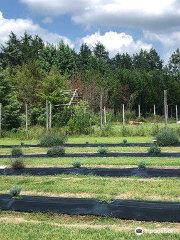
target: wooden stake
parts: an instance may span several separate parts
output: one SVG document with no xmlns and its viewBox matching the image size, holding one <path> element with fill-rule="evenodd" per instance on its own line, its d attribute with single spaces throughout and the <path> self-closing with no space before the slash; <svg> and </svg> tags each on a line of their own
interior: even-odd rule
<svg viewBox="0 0 180 240">
<path fill-rule="evenodd" d="M 178 118 L 178 106 L 176 104 L 176 121 L 177 123 L 179 119 Z"/>
<path fill-rule="evenodd" d="M 104 120 L 105 126 L 107 123 L 106 110 L 106 109 L 105 105 L 104 107 Z"/>
<path fill-rule="evenodd" d="M 102 135 L 102 115 L 103 101 L 103 96 L 102 91 L 101 89 L 100 98 L 100 131 Z"/>
<path fill-rule="evenodd" d="M 138 106 L 139 118 L 141 117 L 141 109 L 139 104 Z"/>
<path fill-rule="evenodd" d="M 123 103 L 123 128 L 125 128 L 125 107 Z"/>
<path fill-rule="evenodd" d="M 167 110 L 168 112 L 167 98 L 167 90 L 164 90 L 164 108 L 165 122 L 165 128 L 166 132 L 168 128 L 168 115 Z"/>
<path fill-rule="evenodd" d="M 26 132 L 28 132 L 28 106 L 29 105 L 25 104 L 26 118 Z"/>
<path fill-rule="evenodd" d="M 49 107 L 49 129 L 53 128 L 52 127 L 52 104 L 50 104 Z"/>
<path fill-rule="evenodd" d="M 2 103 L 0 103 L 0 133 L 2 129 Z"/>
<path fill-rule="evenodd" d="M 154 116 L 156 116 L 156 105 L 154 103 Z"/>
<path fill-rule="evenodd" d="M 49 113 L 48 104 L 48 100 L 46 100 L 46 130 L 48 133 L 49 129 Z"/>
</svg>

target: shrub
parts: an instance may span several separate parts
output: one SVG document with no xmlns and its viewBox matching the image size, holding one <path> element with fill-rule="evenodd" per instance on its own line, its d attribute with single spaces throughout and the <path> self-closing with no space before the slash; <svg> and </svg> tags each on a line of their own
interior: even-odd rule
<svg viewBox="0 0 180 240">
<path fill-rule="evenodd" d="M 123 141 L 123 145 L 127 145 L 127 139 L 124 139 Z"/>
<path fill-rule="evenodd" d="M 161 148 L 160 147 L 156 145 L 153 145 L 148 148 L 148 153 L 151 154 L 160 154 L 161 152 Z"/>
<path fill-rule="evenodd" d="M 60 156 L 65 155 L 65 151 L 64 147 L 59 146 L 55 146 L 53 147 L 47 151 L 47 155 L 50 156 Z"/>
<path fill-rule="evenodd" d="M 23 159 L 17 159 L 19 160 L 15 160 L 11 162 L 11 168 L 16 169 L 24 169 L 25 167 L 25 165 Z"/>
<path fill-rule="evenodd" d="M 113 126 L 111 122 L 110 121 L 105 125 L 104 125 L 102 129 L 102 133 L 101 136 L 106 137 L 114 135 L 113 134 Z"/>
<path fill-rule="evenodd" d="M 81 163 L 79 161 L 75 161 L 73 164 L 73 167 L 76 168 L 80 168 L 81 167 Z"/>
<path fill-rule="evenodd" d="M 23 152 L 21 148 L 13 148 L 11 152 L 12 156 L 16 157 L 20 157 L 23 156 Z"/>
<path fill-rule="evenodd" d="M 167 130 L 169 131 L 164 131 L 159 133 L 156 137 L 158 145 L 163 146 L 168 146 L 177 144 L 179 141 L 179 139 L 175 132 L 172 130 Z"/>
<path fill-rule="evenodd" d="M 108 149 L 104 147 L 100 147 L 98 150 L 98 153 L 101 154 L 107 154 L 108 153 Z"/>
<path fill-rule="evenodd" d="M 51 147 L 60 145 L 64 144 L 66 140 L 65 136 L 64 136 L 61 134 L 54 133 L 50 133 L 45 135 L 40 139 L 40 146 L 43 147 Z"/>
<path fill-rule="evenodd" d="M 10 195 L 13 197 L 19 197 L 20 195 L 21 190 L 19 186 L 15 186 L 11 188 L 10 191 Z"/>
<path fill-rule="evenodd" d="M 138 168 L 141 169 L 145 169 L 146 167 L 146 163 L 143 161 L 138 163 Z"/>
<path fill-rule="evenodd" d="M 68 121 L 67 126 L 69 130 L 69 134 L 77 134 L 75 135 L 85 134 L 87 135 L 92 133 L 93 132 L 93 128 L 92 127 L 95 123 L 95 117 L 92 111 L 91 112 L 88 103 L 85 101 L 80 101 L 78 106 L 77 104 L 73 109 L 73 118 L 72 118 Z"/>
</svg>

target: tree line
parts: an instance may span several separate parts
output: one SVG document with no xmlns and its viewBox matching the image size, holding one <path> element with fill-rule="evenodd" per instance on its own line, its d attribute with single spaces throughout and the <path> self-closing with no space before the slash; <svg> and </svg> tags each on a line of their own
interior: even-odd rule
<svg viewBox="0 0 180 240">
<path fill-rule="evenodd" d="M 98 41 L 94 48 L 89 48 L 87 44 L 82 44 L 78 53 L 67 45 L 61 40 L 57 46 L 50 44 L 45 44 L 39 36 L 32 36 L 25 32 L 23 36 L 19 38 L 12 32 L 9 37 L 8 41 L 0 47 L 0 101 L 3 106 L 2 122 L 3 128 L 8 130 L 20 127 L 24 119 L 23 113 L 25 104 L 29 106 L 31 125 L 44 124 L 45 118 L 45 101 L 47 100 L 53 105 L 64 104 L 68 101 L 67 96 L 63 94 L 63 90 L 78 88 L 82 98 L 88 102 L 88 107 L 93 113 L 97 113 L 99 109 L 100 92 L 103 92 L 104 105 L 116 115 L 122 108 L 122 104 L 125 104 L 125 108 L 131 111 L 136 110 L 139 103 L 141 107 L 142 114 L 153 112 L 153 107 L 156 103 L 157 113 L 163 114 L 163 93 L 166 88 L 168 91 L 168 106 L 180 105 L 180 50 L 178 49 L 173 53 L 169 60 L 168 64 L 164 65 L 163 60 L 153 47 L 150 51 L 142 50 L 138 53 L 131 55 L 127 53 L 117 53 L 114 57 L 110 57 L 109 53 L 103 45 Z M 65 108 L 53 108 L 54 121 L 57 125 L 62 126 L 66 125 L 70 119 L 70 112 Z"/>
</svg>

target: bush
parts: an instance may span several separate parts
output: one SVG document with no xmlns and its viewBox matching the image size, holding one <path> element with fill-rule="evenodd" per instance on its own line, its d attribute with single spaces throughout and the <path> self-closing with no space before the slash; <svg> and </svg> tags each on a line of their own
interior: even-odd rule
<svg viewBox="0 0 180 240">
<path fill-rule="evenodd" d="M 146 163 L 143 161 L 138 163 L 138 168 L 141 169 L 145 169 L 146 167 Z"/>
<path fill-rule="evenodd" d="M 64 147 L 59 146 L 55 146 L 53 147 L 47 151 L 47 155 L 50 156 L 60 156 L 65 155 L 65 151 Z"/>
<path fill-rule="evenodd" d="M 113 134 L 113 127 L 111 122 L 108 122 L 107 124 L 103 126 L 102 131 L 102 132 L 101 136 L 104 137 L 112 136 Z"/>
<path fill-rule="evenodd" d="M 19 197 L 20 195 L 21 190 L 19 186 L 15 186 L 11 188 L 10 191 L 10 195 L 13 197 Z"/>
<path fill-rule="evenodd" d="M 37 125 L 39 124 L 43 126 L 45 124 L 46 120 L 46 109 L 44 108 L 34 108 L 30 110 L 29 113 L 30 125 L 33 126 Z"/>
<path fill-rule="evenodd" d="M 127 144 L 127 139 L 124 139 L 123 141 L 123 145 L 126 146 Z"/>
<path fill-rule="evenodd" d="M 73 118 L 72 118 L 68 121 L 67 126 L 69 130 L 69 134 L 77 134 L 75 135 L 85 134 L 87 135 L 92 133 L 93 131 L 93 130 L 92 126 L 95 125 L 95 117 L 92 111 L 90 111 L 88 103 L 85 101 L 80 101 L 79 105 L 76 105 L 73 109 Z"/>
<path fill-rule="evenodd" d="M 11 152 L 12 156 L 16 157 L 20 157 L 23 156 L 23 152 L 21 148 L 13 148 Z"/>
<path fill-rule="evenodd" d="M 17 159 L 19 160 L 15 160 L 11 162 L 11 168 L 16 169 L 24 169 L 25 167 L 25 165 L 23 159 Z"/>
<path fill-rule="evenodd" d="M 179 139 L 175 132 L 172 130 L 167 130 L 169 131 L 164 131 L 159 133 L 156 137 L 158 145 L 163 146 L 169 146 L 177 144 L 179 141 Z"/>
<path fill-rule="evenodd" d="M 160 147 L 156 145 L 153 145 L 148 148 L 148 153 L 151 154 L 160 154 L 161 152 L 161 148 Z"/>
<path fill-rule="evenodd" d="M 54 133 L 50 133 L 45 135 L 40 139 L 40 146 L 43 147 L 51 147 L 60 145 L 64 144 L 66 140 L 65 136 L 64 136 L 61 134 Z"/>
<path fill-rule="evenodd" d="M 98 153 L 101 154 L 107 154 L 108 153 L 108 149 L 104 147 L 100 147 L 98 150 Z"/>
<path fill-rule="evenodd" d="M 81 167 L 81 163 L 79 161 L 75 161 L 73 164 L 73 167 L 76 168 L 80 168 Z"/>
</svg>

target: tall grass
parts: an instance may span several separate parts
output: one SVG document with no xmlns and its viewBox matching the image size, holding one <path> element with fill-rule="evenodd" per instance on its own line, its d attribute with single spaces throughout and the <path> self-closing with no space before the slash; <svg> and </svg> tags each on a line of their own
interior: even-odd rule
<svg viewBox="0 0 180 240">
<path fill-rule="evenodd" d="M 164 129 L 164 123 L 144 123 L 141 125 L 126 125 L 124 129 L 122 125 L 123 124 L 118 123 L 114 124 L 109 123 L 105 128 L 104 124 L 103 130 L 103 134 L 100 133 L 100 127 L 97 125 L 93 126 L 93 132 L 88 136 L 101 137 L 133 137 L 137 136 L 138 137 L 151 136 L 155 137 L 159 133 L 163 131 Z M 22 140 L 28 140 L 39 139 L 46 133 L 46 129 L 42 127 L 36 126 L 35 127 L 31 127 L 27 133 L 24 129 L 20 129 L 16 131 L 12 131 L 6 132 L 7 131 L 2 131 L 1 137 L 4 138 L 12 138 Z M 52 129 L 52 132 L 61 133 L 65 135 L 71 136 L 75 136 L 69 131 L 68 131 L 67 127 L 62 127 L 64 128 L 60 128 Z M 179 137 L 180 133 L 180 124 L 175 123 L 171 123 L 168 125 L 169 129 L 173 129 L 173 130 Z M 77 134 L 76 137 L 78 136 Z"/>
</svg>

